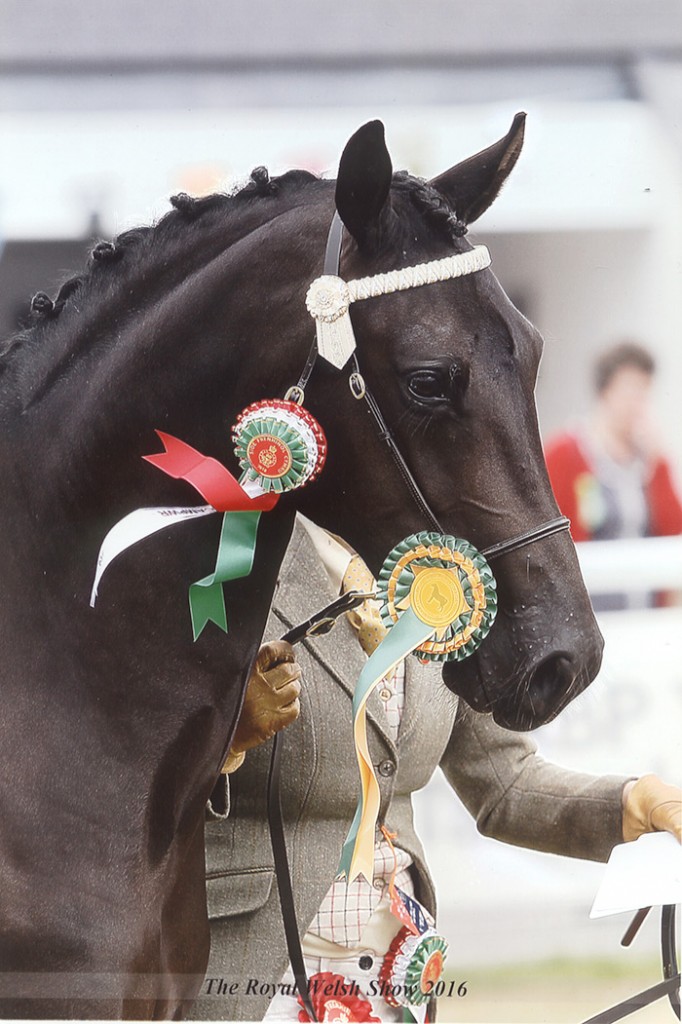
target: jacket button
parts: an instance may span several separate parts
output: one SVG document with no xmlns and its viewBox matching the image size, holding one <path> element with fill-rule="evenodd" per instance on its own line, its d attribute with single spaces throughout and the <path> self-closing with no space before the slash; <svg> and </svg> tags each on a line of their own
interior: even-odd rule
<svg viewBox="0 0 682 1024">
<path fill-rule="evenodd" d="M 384 777 L 389 777 L 393 776 L 396 770 L 396 765 L 391 759 L 387 759 L 379 763 L 378 768 L 379 774 Z"/>
</svg>

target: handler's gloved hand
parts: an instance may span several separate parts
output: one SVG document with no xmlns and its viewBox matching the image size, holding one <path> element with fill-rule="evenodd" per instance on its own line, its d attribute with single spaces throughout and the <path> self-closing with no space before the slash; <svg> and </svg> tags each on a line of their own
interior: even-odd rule
<svg viewBox="0 0 682 1024">
<path fill-rule="evenodd" d="M 248 682 L 242 710 L 233 741 L 222 771 L 228 773 L 235 771 L 243 763 L 246 751 L 263 743 L 277 732 L 296 720 L 300 711 L 299 699 L 301 670 L 295 660 L 294 650 L 289 643 L 280 640 L 264 644 L 260 649 Z"/>
<path fill-rule="evenodd" d="M 647 774 L 633 782 L 627 783 L 623 791 L 623 837 L 626 842 L 633 841 L 644 833 L 658 831 L 669 831 L 682 843 L 682 789 L 665 783 L 655 775 Z"/>
</svg>

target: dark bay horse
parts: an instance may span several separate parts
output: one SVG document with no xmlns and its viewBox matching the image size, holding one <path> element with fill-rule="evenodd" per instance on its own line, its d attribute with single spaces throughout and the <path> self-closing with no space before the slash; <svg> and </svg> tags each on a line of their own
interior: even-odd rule
<svg viewBox="0 0 682 1024">
<path fill-rule="evenodd" d="M 319 274 L 335 202 L 345 227 L 340 273 L 346 280 L 409 266 L 470 249 L 464 231 L 494 200 L 521 151 L 524 118 L 518 116 L 506 138 L 427 183 L 392 169 L 379 121 L 361 127 L 345 148 L 336 185 L 299 171 L 271 180 L 261 168 L 236 195 L 174 199 L 175 209 L 154 226 L 97 246 L 86 274 L 63 287 L 55 302 L 35 301 L 39 322 L 9 344 L 0 360 L 0 445 L 3 487 L 0 754 L 0 1009 L 5 1016 L 173 1017 L 197 993 L 207 960 L 208 936 L 203 875 L 203 812 L 232 734 L 297 508 L 352 543 L 375 572 L 399 539 L 427 527 L 365 406 L 351 395 L 346 373 L 318 363 L 306 393 L 306 405 L 328 433 L 329 457 L 319 481 L 285 496 L 261 520 L 253 572 L 225 587 L 229 635 L 211 627 L 192 643 L 185 585 L 211 570 L 220 525 L 211 517 L 176 526 L 125 552 L 109 570 L 94 612 L 88 602 L 98 547 L 110 526 L 137 506 L 197 504 L 195 492 L 151 469 L 140 457 L 156 449 L 155 428 L 172 433 L 238 472 L 228 432 L 240 410 L 257 399 L 279 397 L 296 381 L 310 348 L 313 324 L 305 308 L 306 289 Z M 359 303 L 353 312 L 359 362 L 405 459 L 445 529 L 483 549 L 558 515 L 541 453 L 533 393 L 542 340 L 487 271 Z M 527 729 L 550 719 L 594 677 L 602 645 L 567 532 L 504 556 L 496 564 L 500 609 L 492 632 L 472 659 L 444 666 L 444 682 L 472 705 L 513 729 Z"/>
</svg>

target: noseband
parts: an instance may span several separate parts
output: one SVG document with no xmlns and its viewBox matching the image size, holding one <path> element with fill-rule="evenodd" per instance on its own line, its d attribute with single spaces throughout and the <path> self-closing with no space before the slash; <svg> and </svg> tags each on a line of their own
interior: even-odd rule
<svg viewBox="0 0 682 1024">
<path fill-rule="evenodd" d="M 490 265 L 490 259 L 484 246 L 476 247 L 472 254 L 466 253 L 430 264 L 412 268 L 407 271 L 379 275 L 346 285 L 339 276 L 343 226 L 339 213 L 335 212 L 327 239 L 323 275 L 340 283 L 342 315 L 346 316 L 349 301 L 413 287 L 475 272 Z M 374 397 L 368 388 L 360 371 L 354 344 L 348 350 L 351 369 L 349 384 L 353 396 L 358 400 L 364 400 L 400 474 L 419 512 L 439 534 L 445 533 L 409 468 L 388 426 Z M 564 516 L 559 516 L 513 537 L 490 546 L 480 552 L 489 560 L 496 559 L 516 551 L 528 545 L 569 529 L 571 520 Z M 302 403 L 305 389 L 320 353 L 318 337 L 314 341 L 302 374 L 297 384 L 288 391 L 286 398 Z M 480 253 L 480 258 L 463 261 L 455 270 L 451 261 Z M 341 369 L 347 359 L 339 366 L 338 361 L 331 359 Z M 436 269 L 431 274 L 427 273 L 432 267 Z"/>
</svg>

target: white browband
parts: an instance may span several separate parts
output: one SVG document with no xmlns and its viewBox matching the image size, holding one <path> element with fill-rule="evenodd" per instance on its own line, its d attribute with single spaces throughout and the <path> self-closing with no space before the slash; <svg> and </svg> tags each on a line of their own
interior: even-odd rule
<svg viewBox="0 0 682 1024">
<path fill-rule="evenodd" d="M 306 296 L 306 306 L 316 323 L 318 348 L 319 354 L 339 369 L 343 367 L 355 349 L 356 345 L 349 313 L 349 306 L 353 302 L 456 278 L 482 270 L 490 266 L 491 260 L 487 246 L 477 245 L 470 251 L 406 268 L 349 281 L 333 275 L 323 275 L 312 281 Z"/>
</svg>

